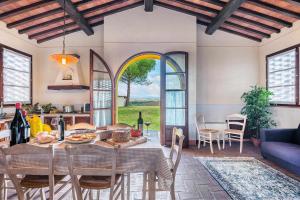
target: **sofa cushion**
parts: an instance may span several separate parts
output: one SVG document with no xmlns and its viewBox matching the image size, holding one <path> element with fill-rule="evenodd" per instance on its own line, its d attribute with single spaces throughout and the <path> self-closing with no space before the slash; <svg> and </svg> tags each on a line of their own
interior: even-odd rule
<svg viewBox="0 0 300 200">
<path fill-rule="evenodd" d="M 293 142 L 296 144 L 299 144 L 300 146 L 300 124 L 299 124 L 296 134 L 294 134 Z"/>
<path fill-rule="evenodd" d="M 281 160 L 296 166 L 300 167 L 300 145 L 296 144 L 287 143 L 279 142 L 263 142 L 262 146 L 261 147 L 264 154 L 268 154 L 278 158 Z"/>
</svg>

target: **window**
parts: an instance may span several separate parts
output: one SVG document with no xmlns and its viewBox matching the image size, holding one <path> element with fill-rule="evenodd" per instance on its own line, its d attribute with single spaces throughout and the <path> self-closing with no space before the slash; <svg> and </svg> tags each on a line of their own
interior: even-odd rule
<svg viewBox="0 0 300 200">
<path fill-rule="evenodd" d="M 0 44 L 0 65 L 1 69 L 0 73 L 2 73 L 0 84 L 0 93 L 1 101 L 3 101 L 4 105 L 11 105 L 17 102 L 21 102 L 25 104 L 31 104 L 32 97 L 31 94 L 31 85 L 32 73 L 31 69 L 32 63 L 32 56 L 9 47 Z"/>
</svg>

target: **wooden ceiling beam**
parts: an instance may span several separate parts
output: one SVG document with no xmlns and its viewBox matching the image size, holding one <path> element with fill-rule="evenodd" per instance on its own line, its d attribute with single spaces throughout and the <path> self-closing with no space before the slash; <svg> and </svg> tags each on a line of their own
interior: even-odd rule
<svg viewBox="0 0 300 200">
<path fill-rule="evenodd" d="M 259 38 L 254 37 L 246 34 L 235 31 L 221 27 L 219 29 L 226 32 L 233 34 L 249 39 L 259 42 L 261 42 L 261 39 Z M 205 26 L 208 26 L 210 23 L 200 20 L 197 20 L 197 23 Z"/>
<path fill-rule="evenodd" d="M 22 14 L 33 10 L 36 9 L 56 3 L 54 0 L 45 0 L 41 1 L 31 4 L 21 7 L 5 12 L 1 14 L 0 15 L 0 20 L 2 20 L 6 19 L 10 17 L 14 17 L 14 16 Z"/>
<path fill-rule="evenodd" d="M 61 26 L 59 26 L 49 29 L 39 32 L 32 34 L 28 36 L 29 39 L 33 39 L 43 35 L 55 32 L 59 30 L 62 30 L 63 29 L 63 25 Z M 86 18 L 86 20 L 91 24 L 93 23 L 90 23 L 93 20 L 97 19 L 101 19 L 104 18 L 100 15 L 96 15 L 91 17 Z M 72 23 L 67 23 L 65 26 L 66 30 L 67 29 L 77 24 L 75 23 L 77 22 L 70 22 Z"/>
<path fill-rule="evenodd" d="M 57 33 L 59 34 L 52 35 L 48 37 L 38 40 L 37 39 L 37 43 L 42 43 L 56 38 L 60 37 L 64 35 L 64 33 Z M 81 31 L 81 28 L 74 28 L 76 29 L 69 30 L 65 32 L 65 36 L 66 35 L 76 32 Z M 101 22 L 97 22 L 90 25 L 92 27 L 99 26 L 97 25 L 102 25 L 103 23 L 103 21 L 99 21 Z"/>
<path fill-rule="evenodd" d="M 248 4 L 259 7 L 264 9 L 269 10 L 273 12 L 282 14 L 283 15 L 291 17 L 296 19 L 300 19 L 300 14 L 296 12 L 279 7 L 265 2 L 254 0 L 248 0 L 247 3 Z"/>
<path fill-rule="evenodd" d="M 0 7 L 8 5 L 12 3 L 14 3 L 20 0 L 2 0 L 0 3 Z"/>
<path fill-rule="evenodd" d="M 156 5 L 170 9 L 176 11 L 191 15 L 197 17 L 197 19 L 206 20 L 207 22 L 211 22 L 213 19 L 213 18 L 207 15 L 206 15 L 192 11 L 185 9 L 161 2 L 155 2 L 155 6 Z M 235 28 L 249 32 L 255 34 L 257 34 L 263 37 L 270 38 L 270 34 L 265 33 L 254 29 L 243 26 L 230 22 L 223 22 L 226 24 Z"/>
<path fill-rule="evenodd" d="M 248 19 L 234 14 L 230 17 L 233 19 L 235 19 L 246 23 L 250 25 L 256 26 L 269 31 L 273 32 L 280 33 L 280 29 L 276 28 L 272 26 L 267 25 L 263 23 L 258 22 L 254 20 Z M 176 0 L 184 5 L 185 5 L 198 9 L 209 12 L 216 14 L 220 13 L 219 12 L 219 10 L 197 4 L 189 1 L 183 0 Z"/>
<path fill-rule="evenodd" d="M 63 9 L 61 8 L 57 8 L 52 10 L 51 10 L 35 15 L 19 20 L 8 24 L 7 25 L 8 28 L 14 28 L 19 26 L 24 25 L 31 22 L 47 17 L 63 12 Z M 90 2 L 93 0 L 84 0 L 74 3 L 75 6 L 79 6 Z"/>
<path fill-rule="evenodd" d="M 56 0 L 61 6 L 61 7 L 65 9 L 66 13 L 70 16 L 72 20 L 76 22 L 79 27 L 89 36 L 94 34 L 94 32 L 92 28 L 87 21 L 83 16 L 77 9 L 75 5 L 73 4 L 71 0 Z"/>
<path fill-rule="evenodd" d="M 274 17 L 261 13 L 245 8 L 240 7 L 237 11 L 247 15 L 252 16 L 268 21 L 281 25 L 287 27 L 292 27 L 292 23 L 286 21 L 278 18 Z M 227 4 L 225 2 L 218 0 L 202 0 L 202 1 L 218 6 L 223 7 Z"/>
<path fill-rule="evenodd" d="M 155 0 L 144 0 L 144 10 L 147 12 L 153 12 L 153 3 L 154 5 L 153 1 Z"/>
<path fill-rule="evenodd" d="M 207 26 L 205 33 L 210 35 L 214 33 L 218 28 L 222 26 L 222 25 L 241 5 L 241 4 L 245 2 L 247 0 L 230 0 L 223 8 L 219 13 L 212 21 L 209 26 Z"/>
<path fill-rule="evenodd" d="M 57 23 L 63 21 L 63 17 L 59 17 L 61 18 L 58 18 L 32 26 L 22 29 L 18 31 L 21 35 L 22 34 L 41 28 L 46 27 L 54 23 Z M 142 0 L 141 2 L 137 2 L 123 7 L 102 13 L 101 16 L 103 17 L 119 12 L 132 8 L 139 6 L 143 4 Z M 99 8 L 104 9 L 105 9 L 113 5 L 116 4 L 117 1 L 120 2 L 120 0 L 115 0 L 114 3 L 114 4 L 106 4 L 101 6 L 97 6 L 98 9 L 94 9 L 97 7 L 93 7 L 89 9 L 81 11 L 82 15 L 88 14 L 93 12 L 98 11 Z M 67 19 L 71 19 L 68 17 L 67 15 Z M 123 1 L 125 0 L 121 0 Z"/>
</svg>

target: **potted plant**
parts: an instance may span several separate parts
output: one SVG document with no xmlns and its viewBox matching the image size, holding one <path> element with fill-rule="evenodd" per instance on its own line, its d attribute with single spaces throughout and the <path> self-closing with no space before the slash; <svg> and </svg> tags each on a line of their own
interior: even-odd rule
<svg viewBox="0 0 300 200">
<path fill-rule="evenodd" d="M 270 99 L 272 95 L 272 92 L 268 91 L 266 88 L 257 86 L 252 86 L 250 91 L 244 93 L 241 98 L 242 100 L 245 104 L 241 111 L 242 114 L 247 115 L 247 128 L 251 133 L 251 139 L 253 143 L 256 147 L 260 145 L 260 129 L 263 128 L 268 128 L 276 126 L 276 122 L 272 119 L 272 115 L 270 103 Z"/>
</svg>

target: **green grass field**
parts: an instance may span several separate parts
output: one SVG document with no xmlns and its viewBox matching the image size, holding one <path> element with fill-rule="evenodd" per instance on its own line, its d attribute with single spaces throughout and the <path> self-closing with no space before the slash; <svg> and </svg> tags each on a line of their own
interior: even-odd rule
<svg viewBox="0 0 300 200">
<path fill-rule="evenodd" d="M 144 121 L 144 123 L 149 121 L 152 124 L 149 126 L 149 130 L 160 130 L 160 107 L 158 106 L 130 106 L 126 107 L 118 107 L 118 123 L 125 123 L 131 125 L 136 125 L 137 127 L 137 120 L 139 116 L 139 112 L 141 111 L 142 113 L 142 117 Z M 146 130 L 146 126 L 144 124 L 144 130 Z"/>
</svg>

